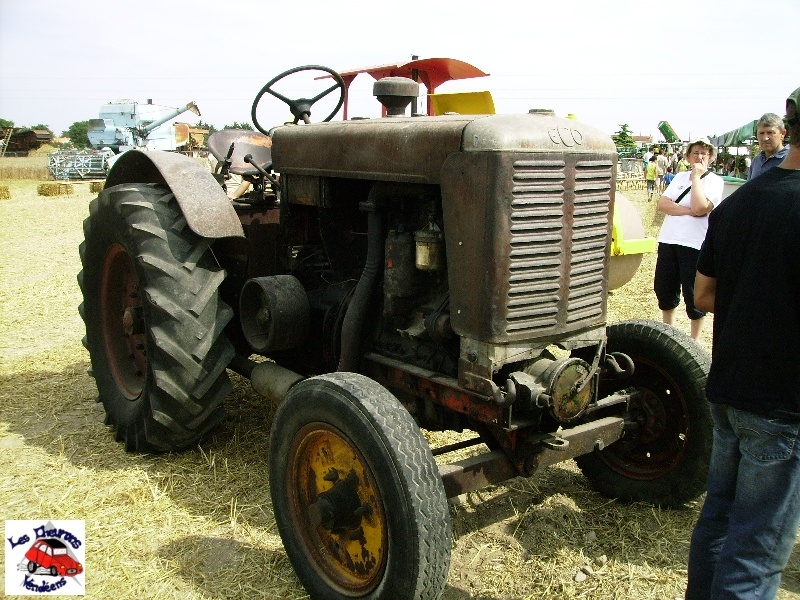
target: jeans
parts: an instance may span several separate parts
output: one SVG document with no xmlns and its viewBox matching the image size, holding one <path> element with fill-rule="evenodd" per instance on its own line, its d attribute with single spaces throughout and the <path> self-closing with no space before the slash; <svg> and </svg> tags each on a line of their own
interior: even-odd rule
<svg viewBox="0 0 800 600">
<path fill-rule="evenodd" d="M 688 569 L 687 600 L 774 599 L 779 587 L 782 573 L 793 549 L 800 519 L 800 423 L 771 419 L 721 404 L 711 404 L 711 410 L 714 421 L 713 443 L 706 500 L 692 535 Z"/>
</svg>

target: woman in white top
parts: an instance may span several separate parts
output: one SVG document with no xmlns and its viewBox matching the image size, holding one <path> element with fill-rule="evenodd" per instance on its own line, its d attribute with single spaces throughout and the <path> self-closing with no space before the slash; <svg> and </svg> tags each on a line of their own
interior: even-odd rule
<svg viewBox="0 0 800 600">
<path fill-rule="evenodd" d="M 658 237 L 658 252 L 654 282 L 654 288 L 664 323 L 673 325 L 682 290 L 687 315 L 691 322 L 691 337 L 696 340 L 701 335 L 705 313 L 697 309 L 694 303 L 694 282 L 698 255 L 708 227 L 708 213 L 722 201 L 724 182 L 722 178 L 708 170 L 709 164 L 713 161 L 716 151 L 707 138 L 700 138 L 690 143 L 685 156 L 691 166 L 691 170 L 678 172 L 659 200 L 657 208 L 666 215 Z"/>
</svg>

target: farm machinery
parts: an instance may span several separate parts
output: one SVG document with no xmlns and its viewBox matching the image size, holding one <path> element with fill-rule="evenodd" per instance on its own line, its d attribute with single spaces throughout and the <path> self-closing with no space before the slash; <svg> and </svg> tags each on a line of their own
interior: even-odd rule
<svg viewBox="0 0 800 600">
<path fill-rule="evenodd" d="M 188 111 L 200 116 L 198 106 L 193 101 L 178 109 L 156 105 L 150 100 L 145 104 L 129 100 L 119 100 L 101 106 L 98 118 L 89 120 L 87 134 L 92 149 L 65 149 L 50 153 L 48 157 L 48 168 L 55 179 L 81 179 L 104 178 L 119 154 L 131 149 L 172 151 L 192 149 L 197 144 L 187 123 L 173 123 L 167 126 L 167 122 Z"/>
<path fill-rule="evenodd" d="M 677 145 L 682 143 L 681 139 L 667 121 L 660 121 L 658 124 L 658 128 L 664 137 L 667 143 Z"/>
<path fill-rule="evenodd" d="M 709 357 L 685 335 L 664 324 L 641 320 L 606 323 L 617 154 L 611 138 L 587 125 L 542 111 L 519 114 L 406 116 L 406 108 L 420 89 L 412 77 L 388 76 L 376 80 L 373 89 L 386 117 L 332 121 L 345 99 L 345 80 L 327 67 L 307 66 L 284 72 L 267 83 L 252 103 L 254 131 L 222 131 L 209 138 L 209 149 L 223 164 L 216 177 L 190 158 L 175 153 L 129 151 L 116 162 L 85 220 L 79 279 L 87 348 L 107 422 L 128 451 L 163 452 L 190 447 L 224 418 L 223 402 L 231 390 L 228 369 L 248 378 L 254 390 L 277 403 L 269 438 L 269 483 L 274 515 L 288 556 L 311 598 L 415 599 L 439 597 L 447 580 L 451 543 L 448 498 L 517 477 L 529 477 L 552 464 L 573 458 L 597 491 L 625 502 L 646 501 L 662 506 L 681 506 L 704 491 L 711 442 L 711 420 L 704 392 Z M 257 106 L 266 97 L 287 103 L 294 121 L 266 130 L 257 118 Z M 320 93 L 298 100 L 279 91 L 281 84 L 316 71 Z M 226 170 L 252 180 L 249 196 L 230 203 L 220 184 Z M 458 442 L 431 448 L 424 431 L 463 432 Z M 320 122 L 311 123 L 311 111 L 333 96 L 336 107 Z M 468 458 L 447 458 L 471 448 Z"/>
<path fill-rule="evenodd" d="M 100 106 L 99 118 L 89 120 L 87 135 L 93 148 L 100 150 L 108 148 L 118 153 L 134 148 L 173 151 L 190 144 L 189 126 L 184 123 L 174 123 L 169 126 L 164 126 L 167 122 L 186 112 L 192 112 L 199 117 L 200 111 L 193 101 L 180 108 L 173 108 L 156 105 L 149 100 L 146 104 L 128 100 L 120 100 Z"/>
</svg>

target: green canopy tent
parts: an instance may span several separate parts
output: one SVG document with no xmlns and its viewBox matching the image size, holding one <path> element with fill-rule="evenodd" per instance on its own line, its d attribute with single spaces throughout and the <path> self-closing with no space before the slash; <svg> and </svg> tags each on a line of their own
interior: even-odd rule
<svg viewBox="0 0 800 600">
<path fill-rule="evenodd" d="M 738 128 L 718 136 L 709 136 L 710 143 L 718 147 L 728 147 L 741 146 L 747 141 L 752 141 L 756 139 L 757 124 L 757 120 L 754 120 Z"/>
<path fill-rule="evenodd" d="M 757 120 L 754 120 L 733 130 L 718 136 L 709 136 L 709 140 L 715 147 L 723 149 L 718 154 L 717 160 L 722 164 L 728 164 L 731 160 L 734 166 L 733 171 L 727 173 L 739 177 L 747 177 L 747 168 L 742 157 L 750 155 L 750 147 L 757 138 Z M 742 147 L 747 145 L 747 149 Z"/>
</svg>

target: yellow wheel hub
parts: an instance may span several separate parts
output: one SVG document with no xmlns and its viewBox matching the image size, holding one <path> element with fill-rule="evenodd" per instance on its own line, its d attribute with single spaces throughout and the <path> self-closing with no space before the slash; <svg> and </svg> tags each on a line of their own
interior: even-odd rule
<svg viewBox="0 0 800 600">
<path fill-rule="evenodd" d="M 323 423 L 311 423 L 299 431 L 292 445 L 288 486 L 296 529 L 301 540 L 315 567 L 331 586 L 346 595 L 356 596 L 369 592 L 380 582 L 384 571 L 388 544 L 385 515 L 379 490 L 370 469 L 361 453 L 336 427 Z"/>
</svg>

